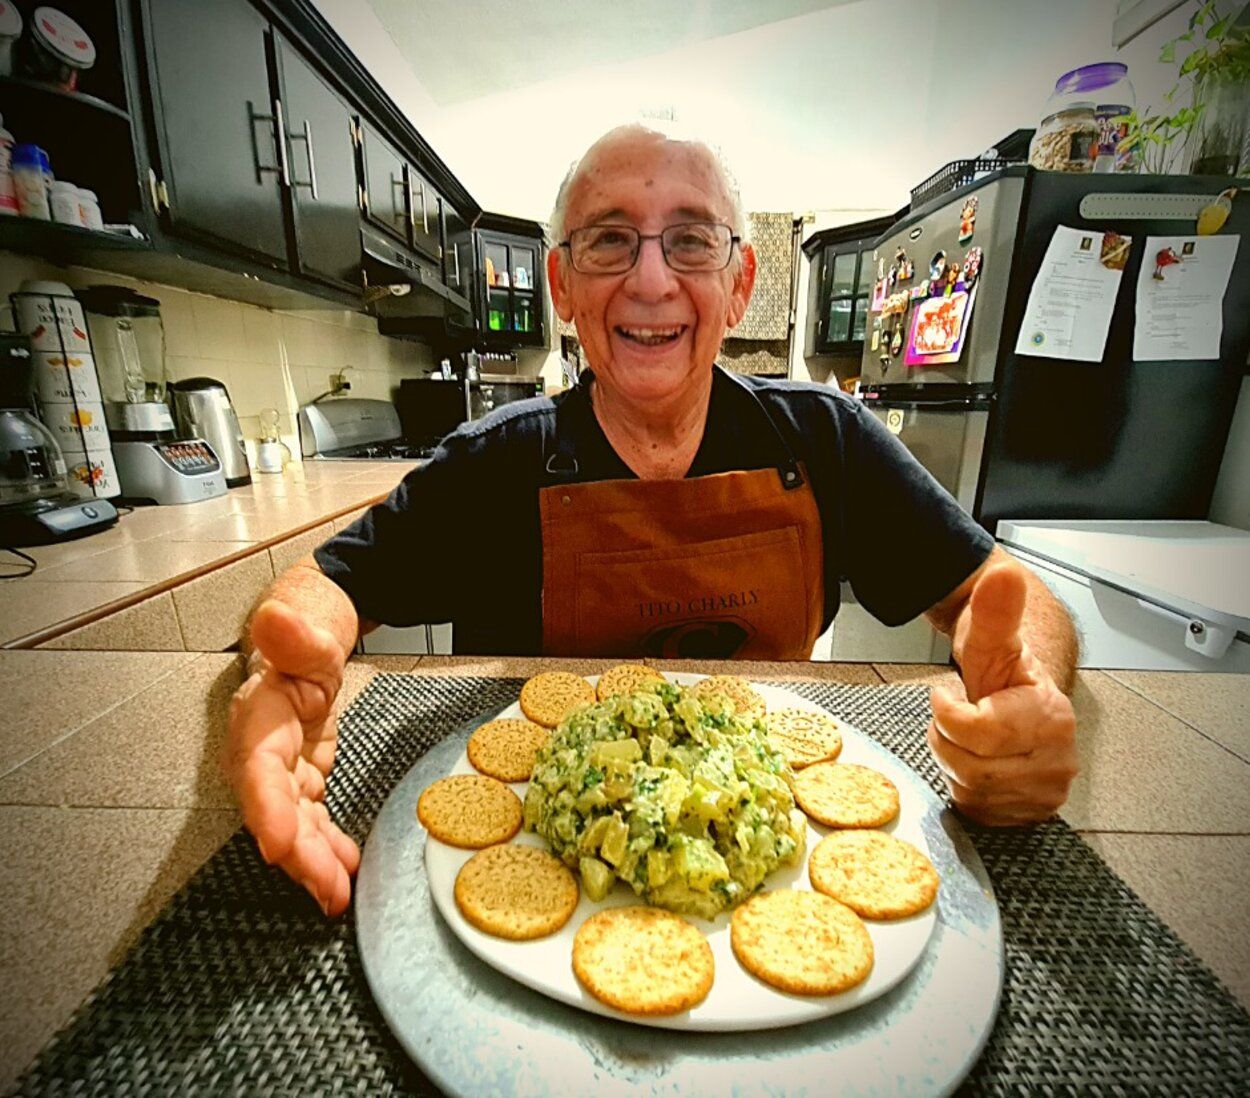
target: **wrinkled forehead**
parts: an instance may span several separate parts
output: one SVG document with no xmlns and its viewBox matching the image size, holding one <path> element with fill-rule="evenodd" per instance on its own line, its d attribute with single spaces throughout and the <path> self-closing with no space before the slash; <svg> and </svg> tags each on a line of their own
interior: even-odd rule
<svg viewBox="0 0 1250 1098">
<path fill-rule="evenodd" d="M 653 219 L 670 220 L 674 217 L 713 220 L 730 224 L 733 214 L 729 189 L 719 165 L 709 149 L 694 143 L 673 141 L 658 134 L 612 136 L 592 146 L 585 155 L 569 188 L 567 223 L 572 228 L 598 221 L 609 215 L 638 223 Z"/>
</svg>

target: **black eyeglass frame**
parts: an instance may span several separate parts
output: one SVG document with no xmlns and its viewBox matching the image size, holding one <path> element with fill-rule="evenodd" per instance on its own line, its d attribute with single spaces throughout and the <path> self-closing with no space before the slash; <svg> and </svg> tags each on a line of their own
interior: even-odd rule
<svg viewBox="0 0 1250 1098">
<path fill-rule="evenodd" d="M 664 240 L 665 235 L 676 230 L 697 226 L 701 227 L 712 226 L 718 229 L 730 229 L 730 226 L 717 222 L 700 221 L 680 223 L 668 226 L 658 234 L 643 234 L 633 227 L 626 225 L 594 225 L 582 226 L 570 232 L 569 237 L 556 246 L 567 250 L 574 270 L 582 274 L 611 276 L 628 273 L 637 263 L 644 240 L 659 240 L 662 255 L 667 266 L 678 273 L 718 273 L 728 268 L 732 259 L 735 246 L 741 245 L 741 237 L 730 230 L 729 245 L 724 264 L 718 267 L 683 268 L 674 266 L 670 259 Z M 586 230 L 611 228 L 633 233 L 637 237 L 629 264 L 621 269 L 612 271 L 587 270 L 577 267 L 573 254 L 572 235 Z"/>
</svg>

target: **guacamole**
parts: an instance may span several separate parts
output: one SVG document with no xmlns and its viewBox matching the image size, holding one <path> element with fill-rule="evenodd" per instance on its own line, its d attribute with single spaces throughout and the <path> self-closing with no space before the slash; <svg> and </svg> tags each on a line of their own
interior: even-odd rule
<svg viewBox="0 0 1250 1098">
<path fill-rule="evenodd" d="M 712 918 L 750 896 L 777 866 L 798 863 L 804 852 L 806 821 L 793 802 L 788 765 L 769 747 L 762 721 L 735 714 L 732 701 L 716 695 L 699 700 L 678 686 L 665 683 L 581 707 L 565 718 L 539 753 L 524 805 L 524 825 L 544 838 L 567 865 L 580 871 L 583 887 L 591 899 L 602 899 L 618 876 L 647 902 L 684 914 Z"/>
</svg>

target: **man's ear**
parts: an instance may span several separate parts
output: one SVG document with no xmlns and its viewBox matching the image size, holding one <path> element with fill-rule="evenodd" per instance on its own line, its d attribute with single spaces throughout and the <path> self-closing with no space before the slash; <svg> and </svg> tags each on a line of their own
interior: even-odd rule
<svg viewBox="0 0 1250 1098">
<path fill-rule="evenodd" d="M 555 246 L 547 252 L 547 264 L 548 286 L 555 311 L 560 320 L 568 324 L 572 319 L 572 306 L 568 280 L 568 272 L 569 266 L 563 254 L 564 249 Z"/>
<path fill-rule="evenodd" d="M 734 278 L 727 319 L 729 328 L 734 328 L 741 321 L 749 303 L 757 272 L 756 257 L 752 246 L 748 243 L 742 243 L 738 245 L 741 257 Z"/>
</svg>

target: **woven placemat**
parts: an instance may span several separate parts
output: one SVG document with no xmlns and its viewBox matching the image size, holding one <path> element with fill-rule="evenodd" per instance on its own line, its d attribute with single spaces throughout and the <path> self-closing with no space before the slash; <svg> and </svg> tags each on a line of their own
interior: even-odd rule
<svg viewBox="0 0 1250 1098">
<path fill-rule="evenodd" d="M 395 1043 L 372 1001 L 359 961 L 352 914 L 330 923 L 300 889 L 261 861 L 250 838 L 240 831 L 193 877 L 18 1082 L 15 1093 L 139 1095 L 190 1094 L 343 1095 L 431 1094 L 436 1089 Z M 986 1050 L 962 1089 L 966 1094 L 1217 1093 L 1239 1092 L 1250 1069 L 1250 1017 L 1188 949 L 1064 823 L 1056 822 L 1029 830 L 968 829 L 993 881 L 1001 912 L 1006 951 L 1006 978 L 1000 1015 Z M 326 798 L 335 820 L 362 841 L 390 790 L 430 746 L 472 720 L 516 700 L 522 680 L 379 675 L 340 720 L 341 746 Z M 872 687 L 801 683 L 786 687 L 836 712 L 903 758 L 940 792 L 942 781 L 922 739 L 928 716 L 928 689 L 918 686 Z"/>
</svg>

